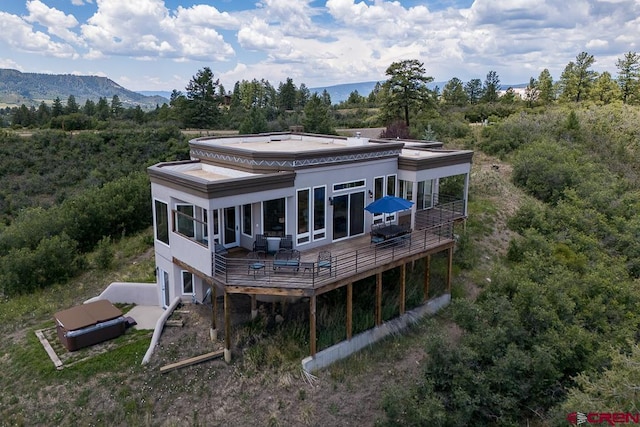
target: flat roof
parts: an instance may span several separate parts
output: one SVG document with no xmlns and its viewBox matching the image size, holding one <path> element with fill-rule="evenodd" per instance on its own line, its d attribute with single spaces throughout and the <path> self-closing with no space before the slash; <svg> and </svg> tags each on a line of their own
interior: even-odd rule
<svg viewBox="0 0 640 427">
<path fill-rule="evenodd" d="M 162 165 L 162 169 L 169 170 L 173 172 L 195 177 L 211 182 L 246 177 L 261 175 L 233 169 L 207 164 L 200 162 L 189 162 L 187 163 L 175 163 Z"/>
<path fill-rule="evenodd" d="M 193 142 L 197 142 L 200 145 L 215 147 L 226 147 L 251 152 L 295 152 L 299 153 L 326 150 L 331 151 L 342 148 L 361 146 L 375 146 L 379 145 L 369 142 L 369 138 L 361 137 L 345 137 L 325 135 L 291 134 L 266 134 L 252 135 L 196 138 Z"/>
</svg>

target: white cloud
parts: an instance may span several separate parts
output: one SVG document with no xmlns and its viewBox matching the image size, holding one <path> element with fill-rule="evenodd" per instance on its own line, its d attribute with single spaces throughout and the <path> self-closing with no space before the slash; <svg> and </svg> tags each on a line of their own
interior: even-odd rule
<svg viewBox="0 0 640 427">
<path fill-rule="evenodd" d="M 25 19 L 27 22 L 40 24 L 47 27 L 49 33 L 60 38 L 65 41 L 73 44 L 82 45 L 83 41 L 70 29 L 78 26 L 79 23 L 73 15 L 68 15 L 57 9 L 49 7 L 39 0 L 29 0 L 26 5 L 29 14 Z"/>
<path fill-rule="evenodd" d="M 23 72 L 24 68 L 22 66 L 13 60 L 9 58 L 0 58 L 0 68 L 11 69 L 16 69 Z"/>
<path fill-rule="evenodd" d="M 232 26 L 233 21 L 228 14 L 218 12 L 215 8 L 207 6 L 195 6 L 189 9 L 179 8 L 174 16 L 170 15 L 162 0 L 97 0 L 98 10 L 82 27 L 83 36 L 92 49 L 106 55 L 117 56 L 128 56 L 136 58 L 155 57 L 164 57 L 178 59 L 207 60 L 227 60 L 234 55 L 233 49 L 213 27 L 217 21 L 224 28 Z M 204 26 L 204 22 L 209 22 L 211 26 Z"/>
<path fill-rule="evenodd" d="M 19 51 L 34 53 L 38 53 L 51 56 L 65 58 L 75 58 L 77 55 L 73 47 L 65 43 L 60 43 L 52 41 L 48 35 L 39 31 L 34 31 L 32 27 L 25 21 L 17 16 L 0 11 L 0 39 L 13 48 Z"/>
</svg>

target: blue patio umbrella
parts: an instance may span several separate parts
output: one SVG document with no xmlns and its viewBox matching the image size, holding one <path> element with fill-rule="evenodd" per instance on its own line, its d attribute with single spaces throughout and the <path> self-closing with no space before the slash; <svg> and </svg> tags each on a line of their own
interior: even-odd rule
<svg viewBox="0 0 640 427">
<path fill-rule="evenodd" d="M 364 209 L 373 214 L 380 214 L 384 213 L 388 214 L 409 209 L 413 206 L 413 202 L 399 197 L 391 196 L 385 196 L 377 200 L 376 200 L 365 207 Z"/>
</svg>

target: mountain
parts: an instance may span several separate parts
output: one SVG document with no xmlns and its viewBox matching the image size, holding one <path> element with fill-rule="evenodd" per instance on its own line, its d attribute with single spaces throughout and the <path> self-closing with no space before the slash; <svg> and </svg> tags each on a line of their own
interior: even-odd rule
<svg viewBox="0 0 640 427">
<path fill-rule="evenodd" d="M 109 78 L 96 76 L 84 76 L 67 74 L 61 75 L 34 73 L 23 73 L 17 70 L 9 69 L 0 69 L 0 106 L 38 105 L 43 101 L 50 104 L 57 96 L 64 104 L 70 95 L 74 96 L 77 103 L 83 105 L 88 98 L 96 102 L 100 97 L 106 98 L 110 102 L 114 95 L 118 96 L 124 107 L 129 107 L 139 105 L 143 108 L 154 108 L 158 105 L 168 102 L 168 98 L 160 96 L 148 96 L 126 89 Z"/>
<path fill-rule="evenodd" d="M 311 93 L 317 93 L 320 95 L 325 89 L 329 93 L 332 104 L 337 104 L 348 99 L 349 95 L 356 89 L 360 95 L 366 97 L 372 92 L 376 85 L 377 81 L 370 81 L 368 82 L 364 82 L 354 83 L 312 88 L 309 89 Z M 437 87 L 441 90 L 446 83 L 447 82 L 433 82 L 426 85 L 431 89 Z"/>
<path fill-rule="evenodd" d="M 358 90 L 359 95 L 367 97 L 373 90 L 377 82 L 375 81 L 370 81 L 368 82 L 364 82 L 344 84 L 322 87 L 309 88 L 309 92 L 314 93 L 321 95 L 325 89 L 330 96 L 332 104 L 336 104 L 346 100 L 353 91 Z"/>
</svg>

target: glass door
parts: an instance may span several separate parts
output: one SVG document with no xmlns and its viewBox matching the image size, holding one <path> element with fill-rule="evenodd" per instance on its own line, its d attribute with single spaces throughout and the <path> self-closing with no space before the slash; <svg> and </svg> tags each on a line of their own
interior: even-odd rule
<svg viewBox="0 0 640 427">
<path fill-rule="evenodd" d="M 224 208 L 223 221 L 223 243 L 225 247 L 233 247 L 238 245 L 239 235 L 238 237 L 239 231 L 237 213 L 236 207 L 230 207 Z"/>
<path fill-rule="evenodd" d="M 333 239 L 337 240 L 362 234 L 364 231 L 364 208 L 365 192 L 359 192 L 333 197 Z"/>
</svg>

